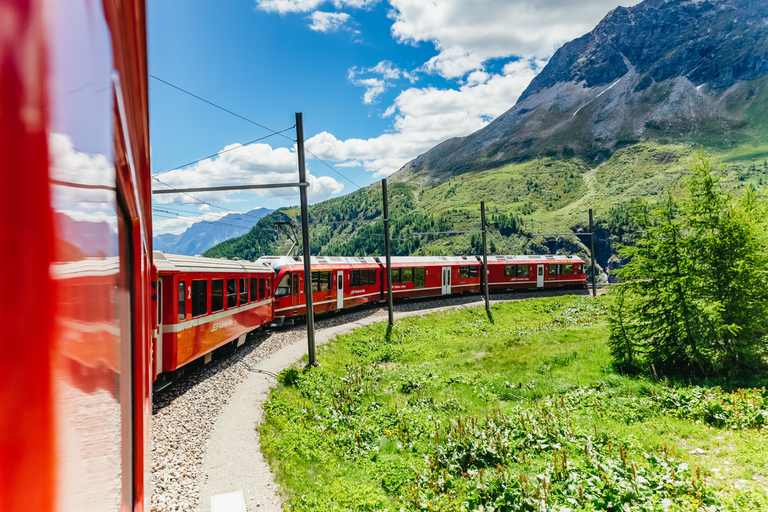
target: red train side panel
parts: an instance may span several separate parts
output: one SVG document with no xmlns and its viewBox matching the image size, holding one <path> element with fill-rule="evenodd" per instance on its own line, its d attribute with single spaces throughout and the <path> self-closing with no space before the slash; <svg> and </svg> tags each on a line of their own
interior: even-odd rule
<svg viewBox="0 0 768 512">
<path fill-rule="evenodd" d="M 85 0 L 0 0 L 3 32 L 0 42 L 0 259 L 0 277 L 7 292 L 0 299 L 0 322 L 3 326 L 3 356 L 0 367 L 0 511 L 63 511 L 145 510 L 150 414 L 149 306 L 150 226 L 149 157 L 144 6 L 142 1 L 93 2 Z"/>
<path fill-rule="evenodd" d="M 381 277 L 380 265 L 376 259 L 368 257 L 326 257 L 320 256 L 311 258 L 312 272 L 313 308 L 315 313 L 327 312 L 381 300 Z M 276 272 L 274 280 L 275 302 L 275 317 L 280 323 L 284 319 L 306 315 L 306 301 L 304 293 L 304 267 L 301 257 L 283 257 L 267 256 L 260 258 L 256 262 L 268 265 Z"/>
<path fill-rule="evenodd" d="M 271 291 L 273 274 L 271 268 L 266 265 L 237 260 L 229 260 L 173 255 L 154 252 L 154 259 L 158 273 L 158 294 L 160 301 L 156 347 L 156 367 L 157 373 L 174 371 L 186 364 L 202 357 L 219 347 L 234 340 L 244 341 L 246 334 L 260 326 L 272 322 L 274 318 L 274 305 Z"/>
<path fill-rule="evenodd" d="M 544 288 L 582 285 L 586 285 L 586 276 L 584 272 L 584 262 L 577 256 L 543 255 L 488 256 L 489 290 Z"/>
</svg>

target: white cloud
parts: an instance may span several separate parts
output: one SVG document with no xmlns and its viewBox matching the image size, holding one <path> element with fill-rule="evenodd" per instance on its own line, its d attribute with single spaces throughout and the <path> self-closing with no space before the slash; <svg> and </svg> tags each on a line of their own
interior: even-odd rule
<svg viewBox="0 0 768 512">
<path fill-rule="evenodd" d="M 283 148 L 272 148 L 266 144 L 255 144 L 248 146 L 233 144 L 224 148 L 227 152 L 220 152 L 218 157 L 201 161 L 188 168 L 159 176 L 160 181 L 175 188 L 182 188 L 252 184 L 293 183 L 298 181 L 297 158 L 294 150 Z M 308 196 L 310 202 L 322 201 L 342 191 L 344 186 L 333 178 L 327 177 L 316 177 L 307 169 L 307 179 L 309 183 Z M 266 198 L 288 200 L 296 204 L 298 195 L 297 190 L 292 188 L 257 189 L 252 192 Z M 193 194 L 199 199 L 213 203 L 224 203 L 232 201 L 231 196 L 236 192 L 205 192 Z M 182 194 L 154 195 L 155 202 L 161 204 L 189 202 L 190 198 Z M 169 188 L 153 180 L 153 189 L 165 189 Z"/>
<path fill-rule="evenodd" d="M 518 56 L 524 58 L 548 58 L 563 43 L 589 32 L 609 11 L 617 6 L 616 0 L 585 0 L 578 2 L 567 0 L 534 1 L 530 0 L 478 0 L 471 2 L 464 0 L 388 0 L 393 8 L 391 16 L 394 20 L 391 33 L 399 42 L 413 44 L 432 42 L 440 53 L 425 64 L 424 69 L 447 78 L 460 78 L 472 71 L 482 69 L 484 63 L 490 59 Z M 623 4 L 634 5 L 641 0 L 628 0 Z"/>
<path fill-rule="evenodd" d="M 257 7 L 267 12 L 277 12 L 281 14 L 311 12 L 328 0 L 256 0 Z M 333 4 L 336 9 L 341 9 L 345 7 L 358 8 L 368 8 L 376 4 L 380 0 L 333 0 L 327 3 Z"/>
<path fill-rule="evenodd" d="M 519 60 L 505 65 L 503 75 L 488 75 L 483 83 L 478 78 L 457 89 L 419 88 L 409 88 L 400 93 L 385 115 L 394 115 L 393 131 L 374 138 L 338 140 L 334 135 L 324 132 L 309 139 L 306 143 L 308 149 L 321 158 L 336 162 L 341 166 L 359 165 L 379 178 L 393 173 L 410 160 L 449 138 L 467 135 L 485 126 L 489 119 L 495 118 L 511 107 L 531 80 L 543 66 L 543 61 L 533 61 Z"/>
<path fill-rule="evenodd" d="M 308 27 L 312 30 L 327 33 L 339 30 L 348 20 L 350 16 L 346 13 L 338 13 L 315 11 L 309 17 L 312 22 Z"/>
<path fill-rule="evenodd" d="M 366 88 L 363 98 L 364 104 L 372 104 L 376 102 L 377 98 L 392 86 L 391 80 L 396 80 L 402 78 L 409 80 L 412 84 L 416 79 L 415 74 L 410 73 L 394 66 L 391 61 L 385 60 L 372 67 L 366 68 L 361 68 L 355 67 L 348 70 L 348 80 L 355 85 L 362 86 Z M 357 78 L 361 75 L 377 75 L 381 77 Z"/>
</svg>

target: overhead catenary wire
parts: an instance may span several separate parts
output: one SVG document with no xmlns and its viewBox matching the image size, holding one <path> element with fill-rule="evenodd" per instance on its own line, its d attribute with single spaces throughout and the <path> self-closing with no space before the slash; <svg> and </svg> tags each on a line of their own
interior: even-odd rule
<svg viewBox="0 0 768 512">
<path fill-rule="evenodd" d="M 162 172 L 156 173 L 152 176 L 158 176 L 182 169 L 186 167 L 215 157 L 225 153 L 247 147 L 255 143 L 281 133 L 295 128 L 295 125 L 281 131 L 258 138 L 241 145 L 222 150 L 216 153 L 184 164 Z"/>
<path fill-rule="evenodd" d="M 153 211 L 163 213 L 167 215 L 172 215 L 181 219 L 186 219 L 202 223 L 224 225 L 234 227 L 240 229 L 251 229 L 254 225 L 244 224 L 240 224 L 240 225 L 225 221 L 225 216 L 217 220 L 213 220 L 201 219 L 203 218 L 183 214 L 188 212 L 179 213 L 171 210 L 157 207 L 152 207 Z"/>
<path fill-rule="evenodd" d="M 280 135 L 289 140 L 295 143 L 295 140 L 287 136 L 283 135 L 279 132 L 259 123 L 234 112 L 215 103 L 199 96 L 154 75 L 150 74 L 149 76 L 154 79 L 182 92 L 199 100 L 214 107 L 266 130 L 271 132 L 271 135 Z"/>
<path fill-rule="evenodd" d="M 197 99 L 216 108 L 271 132 L 269 136 L 279 135 L 294 143 L 298 142 L 282 133 L 286 131 L 296 127 L 294 126 L 288 129 L 279 131 L 273 130 L 260 123 L 259 123 L 210 101 L 154 75 L 150 74 L 149 76 L 154 79 Z M 361 186 L 356 183 L 342 173 L 313 153 L 309 150 L 305 148 L 305 152 L 312 156 L 321 163 L 343 178 L 348 181 L 356 187 L 361 189 Z"/>
</svg>

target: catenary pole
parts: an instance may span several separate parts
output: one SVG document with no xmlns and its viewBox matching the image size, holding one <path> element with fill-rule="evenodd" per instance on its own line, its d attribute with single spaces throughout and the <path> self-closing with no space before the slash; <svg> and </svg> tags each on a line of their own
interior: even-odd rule
<svg viewBox="0 0 768 512">
<path fill-rule="evenodd" d="M 596 298 L 596 275 L 595 256 L 594 239 L 593 218 L 593 214 L 592 209 L 589 209 L 589 222 L 591 237 L 590 236 L 591 246 L 590 250 L 592 277 L 592 296 Z"/>
<path fill-rule="evenodd" d="M 302 229 L 303 258 L 304 262 L 304 290 L 306 306 L 306 319 L 308 343 L 308 362 L 310 366 L 316 366 L 315 348 L 314 316 L 311 283 L 312 285 L 311 272 L 311 259 L 309 239 L 308 216 L 308 209 L 307 192 L 305 187 L 300 187 L 300 205 Z M 299 182 L 303 183 L 306 182 L 306 173 L 303 126 L 303 118 L 302 113 L 296 113 L 296 127 Z"/>
<path fill-rule="evenodd" d="M 389 221 L 388 203 L 387 182 L 386 178 L 381 180 L 383 198 L 384 234 L 386 266 L 387 292 L 388 316 L 389 326 L 394 326 L 393 303 L 391 273 L 391 259 L 390 244 Z"/>
<path fill-rule="evenodd" d="M 484 201 L 481 201 L 481 228 L 482 234 L 483 256 L 483 276 L 485 300 L 485 304 L 487 313 L 490 314 L 489 294 L 489 279 L 487 257 L 486 231 L 485 212 Z"/>
</svg>

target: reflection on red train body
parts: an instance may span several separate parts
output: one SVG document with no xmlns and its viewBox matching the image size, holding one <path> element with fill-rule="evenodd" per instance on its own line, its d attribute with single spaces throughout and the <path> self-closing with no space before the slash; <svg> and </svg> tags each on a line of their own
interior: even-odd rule
<svg viewBox="0 0 768 512">
<path fill-rule="evenodd" d="M 0 280 L 7 291 L 0 299 L 0 320 L 4 326 L 0 375 L 0 510 L 137 511 L 145 509 L 150 393 L 149 265 L 151 256 L 146 64 L 144 6 L 141 0 L 105 2 L 88 0 L 0 0 L 0 239 Z"/>
</svg>

